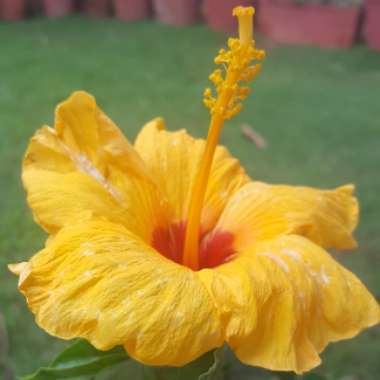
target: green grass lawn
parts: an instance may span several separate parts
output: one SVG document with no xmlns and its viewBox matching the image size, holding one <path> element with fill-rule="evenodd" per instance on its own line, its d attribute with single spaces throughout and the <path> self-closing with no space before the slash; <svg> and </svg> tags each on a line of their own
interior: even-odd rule
<svg viewBox="0 0 380 380">
<path fill-rule="evenodd" d="M 20 163 L 29 138 L 42 123 L 52 123 L 54 106 L 74 90 L 83 89 L 93 93 L 101 106 L 132 140 L 144 122 L 160 114 L 166 119 L 169 129 L 186 128 L 197 136 L 205 136 L 209 116 L 202 104 L 202 94 L 207 82 L 207 76 L 214 69 L 213 58 L 226 36 L 213 33 L 203 26 L 180 29 L 149 23 L 133 24 L 72 18 L 56 21 L 37 19 L 22 23 L 0 24 L 0 277 L 0 311 L 4 315 L 9 337 L 9 361 L 17 374 L 23 374 L 47 362 L 63 344 L 37 328 L 22 296 L 17 293 L 17 280 L 6 271 L 6 263 L 27 259 L 43 246 L 45 235 L 32 219 L 20 181 Z M 350 182 L 356 183 L 361 206 L 361 223 L 357 235 L 361 246 L 356 252 L 338 254 L 339 260 L 358 274 L 376 295 L 380 295 L 379 255 L 380 245 L 380 204 L 378 198 L 380 191 L 380 55 L 359 46 L 347 51 L 292 47 L 273 48 L 260 41 L 268 51 L 264 68 L 242 113 L 225 128 L 222 140 L 254 178 L 277 183 L 305 184 L 320 187 L 333 187 Z M 358 338 L 329 346 L 323 355 L 324 362 L 319 371 L 330 374 L 334 380 L 349 375 L 356 375 L 359 380 L 374 380 L 380 377 L 380 330 L 375 328 L 362 334 Z M 242 123 L 248 123 L 263 135 L 268 142 L 268 149 L 260 150 L 242 136 L 239 127 Z"/>
</svg>

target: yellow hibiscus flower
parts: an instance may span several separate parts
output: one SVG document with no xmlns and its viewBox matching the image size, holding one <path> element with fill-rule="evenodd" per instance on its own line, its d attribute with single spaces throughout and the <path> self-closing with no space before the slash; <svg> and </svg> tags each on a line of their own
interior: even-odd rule
<svg viewBox="0 0 380 380">
<path fill-rule="evenodd" d="M 225 77 L 219 69 L 210 76 L 217 89 L 215 99 L 209 89 L 205 91 L 205 103 L 211 110 L 211 124 L 207 141 L 193 138 L 184 130 L 169 133 L 160 117 L 145 125 L 132 146 L 118 128 L 100 109 L 92 96 L 84 92 L 76 92 L 56 108 L 55 129 L 46 126 L 36 132 L 26 152 L 22 177 L 36 221 L 50 234 L 46 247 L 27 262 L 9 266 L 19 277 L 19 289 L 25 296 L 39 326 L 50 334 L 65 339 L 82 337 L 102 351 L 122 344 L 131 357 L 149 365 L 182 366 L 208 351 L 227 343 L 243 363 L 275 370 L 307 371 L 320 363 L 319 354 L 329 342 L 352 337 L 364 328 L 379 323 L 380 311 L 378 304 L 358 279 L 334 260 L 323 248 L 349 249 L 356 246 L 352 233 L 357 224 L 358 207 L 351 185 L 328 190 L 265 184 L 251 180 L 225 147 L 217 146 L 223 121 L 239 111 L 238 100 L 244 98 L 248 91 L 239 84 L 253 78 L 260 66 L 250 66 L 250 59 L 263 59 L 263 52 L 255 48 L 252 38 L 252 9 L 237 8 L 234 13 L 239 17 L 240 39 L 229 40 L 230 51 L 221 51 L 215 62 L 227 66 Z"/>
</svg>

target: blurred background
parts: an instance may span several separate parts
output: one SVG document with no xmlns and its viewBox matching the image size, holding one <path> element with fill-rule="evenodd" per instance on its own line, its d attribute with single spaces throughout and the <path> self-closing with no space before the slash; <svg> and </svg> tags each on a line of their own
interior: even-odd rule
<svg viewBox="0 0 380 380">
<path fill-rule="evenodd" d="M 164 116 L 169 129 L 187 128 L 195 136 L 206 136 L 209 115 L 202 105 L 202 96 L 209 74 L 214 69 L 213 58 L 226 41 L 226 33 L 234 35 L 236 26 L 230 11 L 235 5 L 254 5 L 257 10 L 255 19 L 257 42 L 267 53 L 262 72 L 254 84 L 254 93 L 247 101 L 242 113 L 225 128 L 222 141 L 242 163 L 253 178 L 269 182 L 330 188 L 351 182 L 356 184 L 361 207 L 361 223 L 356 235 L 360 245 L 356 252 L 334 252 L 336 258 L 359 276 L 376 296 L 380 296 L 379 252 L 380 184 L 380 0 L 117 0 L 0 0 L 0 304 L 0 379 L 11 380 L 49 362 L 66 343 L 48 336 L 38 328 L 17 289 L 17 281 L 6 269 L 6 263 L 26 260 L 43 246 L 46 236 L 34 222 L 26 204 L 20 178 L 21 161 L 29 139 L 43 123 L 53 124 L 54 107 L 74 90 L 83 89 L 95 95 L 100 106 L 123 130 L 132 142 L 142 124 L 156 116 Z M 378 380 L 380 375 L 380 330 L 377 326 L 354 339 L 331 345 L 323 354 L 323 364 L 315 372 L 334 380 Z M 274 379 L 276 375 L 244 367 L 234 361 L 230 366 L 230 379 Z"/>
</svg>

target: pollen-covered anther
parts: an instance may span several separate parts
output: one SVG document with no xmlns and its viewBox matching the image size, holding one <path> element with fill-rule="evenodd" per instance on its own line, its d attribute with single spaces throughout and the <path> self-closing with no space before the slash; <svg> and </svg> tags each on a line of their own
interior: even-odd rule
<svg viewBox="0 0 380 380">
<path fill-rule="evenodd" d="M 221 48 L 218 53 L 218 56 L 216 57 L 220 57 L 222 59 L 226 58 L 227 52 L 224 48 Z"/>
<path fill-rule="evenodd" d="M 255 48 L 252 29 L 253 24 L 252 17 L 254 13 L 254 8 L 237 7 L 233 14 L 239 18 L 239 38 L 228 38 L 228 44 L 229 50 L 224 49 L 220 49 L 218 55 L 215 59 L 215 63 L 224 66 L 225 75 L 221 69 L 216 69 L 209 77 L 210 81 L 214 84 L 216 93 L 216 100 L 206 99 L 205 104 L 212 111 L 212 115 L 219 114 L 230 118 L 238 113 L 241 109 L 241 105 L 234 105 L 237 101 L 245 99 L 249 93 L 249 89 L 244 86 L 240 87 L 241 82 L 247 83 L 253 80 L 260 69 L 260 64 L 250 65 L 253 60 L 262 60 L 265 55 L 263 51 Z M 216 110 L 216 104 L 220 107 L 224 107 L 226 112 L 221 112 L 220 109 Z M 205 92 L 205 99 L 211 96 L 209 91 Z"/>
<path fill-rule="evenodd" d="M 251 91 L 249 87 L 241 87 L 238 89 L 238 93 L 237 97 L 241 100 L 242 100 L 246 99 L 248 95 L 249 95 Z"/>
<path fill-rule="evenodd" d="M 216 87 L 216 92 L 217 96 L 219 96 L 223 94 L 224 89 L 223 82 Z"/>
<path fill-rule="evenodd" d="M 212 110 L 215 106 L 216 102 L 215 98 L 211 97 L 209 98 L 204 98 L 203 102 L 206 107 L 212 112 Z"/>
<path fill-rule="evenodd" d="M 258 60 L 263 60 L 265 58 L 266 54 L 264 50 L 255 50 L 255 58 Z"/>
<path fill-rule="evenodd" d="M 228 41 L 228 46 L 232 51 L 236 50 L 240 48 L 240 43 L 238 39 L 234 38 L 229 38 Z"/>
<path fill-rule="evenodd" d="M 215 105 L 216 106 L 212 107 L 211 112 L 212 115 L 219 115 L 223 117 L 226 117 L 227 111 L 225 107 L 221 106 L 219 106 L 215 104 Z"/>
<path fill-rule="evenodd" d="M 224 49 L 220 49 L 218 54 L 214 61 L 216 63 L 214 64 L 220 65 L 224 63 L 228 65 L 232 58 L 232 56 L 231 51 L 227 51 Z"/>
<path fill-rule="evenodd" d="M 239 89 L 237 84 L 229 84 L 225 83 L 221 86 L 223 87 L 222 90 L 227 96 L 233 96 L 238 90 Z"/>
<path fill-rule="evenodd" d="M 247 67 L 249 64 L 251 60 L 252 59 L 245 58 L 241 60 L 241 66 L 243 67 Z"/>
<path fill-rule="evenodd" d="M 240 73 L 242 71 L 242 67 L 241 63 L 237 62 L 234 62 L 230 64 L 228 71 L 229 71 L 233 73 Z"/>
<path fill-rule="evenodd" d="M 241 103 L 236 103 L 232 108 L 227 111 L 225 115 L 226 119 L 229 119 L 233 117 L 239 113 L 240 113 L 241 110 L 243 106 Z"/>
<path fill-rule="evenodd" d="M 217 86 L 218 85 L 223 81 L 222 72 L 222 70 L 220 69 L 216 69 L 211 75 L 210 73 L 209 79 L 213 84 Z"/>
<path fill-rule="evenodd" d="M 212 96 L 212 92 L 211 88 L 207 88 L 204 90 L 204 94 L 203 94 L 205 98 L 208 98 Z"/>
<path fill-rule="evenodd" d="M 214 62 L 216 65 L 219 65 L 223 63 L 223 60 L 221 56 L 219 55 L 215 57 Z"/>
<path fill-rule="evenodd" d="M 256 65 L 247 68 L 245 72 L 245 76 L 244 80 L 245 80 L 248 82 L 252 81 L 259 72 L 260 72 L 261 68 L 261 64 L 254 64 Z"/>
</svg>

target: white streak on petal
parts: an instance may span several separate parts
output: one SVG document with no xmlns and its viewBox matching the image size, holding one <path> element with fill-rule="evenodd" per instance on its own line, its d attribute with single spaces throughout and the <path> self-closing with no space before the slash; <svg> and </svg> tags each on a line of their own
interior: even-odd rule
<svg viewBox="0 0 380 380">
<path fill-rule="evenodd" d="M 298 252 L 288 248 L 283 248 L 282 250 L 283 254 L 284 254 L 289 257 L 297 261 L 301 261 L 301 256 Z"/>
<path fill-rule="evenodd" d="M 91 277 L 93 273 L 92 272 L 91 270 L 86 270 L 83 274 L 83 276 L 89 278 L 87 277 Z"/>
<path fill-rule="evenodd" d="M 284 271 L 288 273 L 289 273 L 289 268 L 286 262 L 281 258 L 272 253 L 268 252 L 264 252 L 266 253 L 258 253 L 258 256 L 262 256 L 267 257 L 273 261 Z"/>
<path fill-rule="evenodd" d="M 329 277 L 323 269 L 322 270 L 320 275 L 321 277 L 321 281 L 322 279 L 323 284 L 328 285 L 330 283 L 330 279 Z"/>
</svg>

